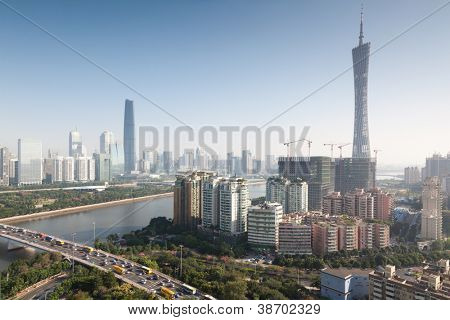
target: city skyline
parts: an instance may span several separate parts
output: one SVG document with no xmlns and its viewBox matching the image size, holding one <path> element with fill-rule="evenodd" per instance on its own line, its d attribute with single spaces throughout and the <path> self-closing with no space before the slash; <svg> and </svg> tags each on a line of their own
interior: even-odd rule
<svg viewBox="0 0 450 320">
<path fill-rule="evenodd" d="M 229 40 L 224 48 L 231 50 L 220 54 L 214 50 L 222 47 L 200 28 L 209 18 L 202 16 L 205 21 L 191 21 L 195 16 L 191 9 L 182 22 L 193 24 L 186 34 L 193 42 L 185 51 L 184 60 L 173 51 L 182 44 L 175 34 L 181 26 L 176 24 L 167 29 L 169 37 L 163 41 L 158 29 L 150 29 L 142 13 L 125 31 L 132 32 L 130 53 L 119 61 L 115 55 L 106 55 L 104 50 L 95 45 L 90 52 L 85 44 L 102 39 L 107 49 L 127 35 L 119 31 L 113 39 L 101 38 L 103 29 L 93 24 L 92 34 L 82 40 L 86 30 L 55 29 L 59 21 L 41 8 L 31 11 L 33 4 L 10 3 L 51 31 L 57 30 L 63 39 L 141 90 L 195 129 L 204 124 L 261 124 L 300 97 L 351 63 L 351 51 L 358 33 L 359 3 L 345 3 L 340 9 L 332 6 L 295 4 L 283 23 L 280 18 L 288 6 L 267 3 L 255 14 L 244 5 L 236 4 L 242 11 L 237 17 L 237 25 L 244 28 L 245 36 L 230 40 L 236 29 L 232 29 L 227 19 L 236 15 L 219 4 L 211 4 L 206 10 L 218 19 L 213 31 L 217 38 Z M 18 137 L 42 140 L 44 150 L 51 149 L 63 154 L 67 147 L 66 133 L 77 126 L 90 153 L 96 149 L 99 135 L 106 129 L 120 136 L 123 99 L 135 100 L 136 126 L 178 125 L 172 119 L 82 62 L 10 12 L 1 9 L 2 23 L 7 28 L 17 26 L 19 32 L 28 32 L 31 42 L 26 44 L 16 40 L 4 52 L 6 59 L 3 63 L 7 73 L 14 66 L 14 76 L 2 85 L 7 88 L 4 103 L 10 107 L 9 120 L 0 130 L 1 143 L 15 153 Z M 449 148 L 445 131 L 448 80 L 445 76 L 450 66 L 447 58 L 450 45 L 434 40 L 445 37 L 447 9 L 443 10 L 371 58 L 370 117 L 372 148 L 380 148 L 379 165 L 410 165 L 423 164 L 423 159 L 435 152 L 446 154 Z M 351 74 L 347 74 L 273 124 L 283 126 L 294 125 L 299 129 L 310 124 L 309 138 L 314 141 L 312 155 L 329 155 L 322 143 L 351 141 L 354 101 Z M 365 33 L 376 49 L 439 5 L 439 0 L 407 7 L 399 3 L 365 3 Z M 49 52 L 49 56 L 60 55 L 54 65 L 64 63 L 67 74 L 56 71 L 51 65 L 47 73 L 64 80 L 67 89 L 55 83 L 40 71 L 45 62 L 38 64 L 32 55 L 26 62 L 24 56 L 12 57 L 20 50 L 30 46 Z M 164 64 L 163 56 L 150 51 L 151 57 L 145 59 L 135 50 L 148 48 L 150 41 L 143 38 L 147 33 L 168 56 Z M 231 70 L 243 71 L 240 91 L 231 81 L 234 72 L 224 70 L 223 63 Z M 101 20 L 108 25 L 114 20 L 120 5 L 116 4 Z M 162 14 L 178 13 L 180 8 L 167 8 L 158 3 L 151 8 Z M 29 84 L 33 102 L 19 95 L 19 88 Z M 269 73 L 266 81 L 248 77 L 264 69 Z M 261 51 L 267 40 L 279 46 L 279 50 Z M 203 43 L 206 54 L 214 57 L 203 60 L 198 50 Z M 274 154 L 284 155 L 283 146 L 274 145 Z M 82 8 L 74 6 L 73 18 L 79 17 Z M 319 16 L 314 21 L 305 14 L 311 10 Z M 34 79 L 38 74 L 44 77 L 43 85 L 37 84 Z M 33 121 L 22 118 L 23 105 Z M 412 65 L 420 77 L 408 77 Z M 137 3 L 127 14 L 147 6 Z M 333 58 L 323 51 L 324 45 L 332 49 Z M 75 111 L 67 124 L 66 109 Z M 214 70 L 212 81 L 204 81 L 210 70 Z M 421 151 L 410 147 L 410 141 L 421 145 Z M 242 116 L 237 119 L 228 111 L 240 111 Z M 178 72 L 169 66 L 170 62 L 177 62 Z M 252 38 L 252 50 L 244 44 Z M 239 53 L 243 59 L 232 63 Z M 212 114 L 206 106 L 216 106 Z M 259 58 L 248 62 L 249 55 Z M 97 4 L 92 4 L 94 12 L 99 9 Z M 91 102 L 84 108 L 83 99 Z M 55 95 L 53 100 L 46 97 L 51 93 Z M 282 78 L 289 79 L 292 83 L 288 85 Z M 227 58 L 217 65 L 218 58 Z M 47 88 L 58 89 L 56 94 Z M 344 157 L 352 151 L 344 150 Z M 85 83 L 80 82 L 80 77 L 85 77 Z M 225 88 L 219 94 L 219 85 Z M 53 1 L 45 4 L 57 6 Z M 426 57 L 433 53 L 432 61 Z M 136 68 L 140 62 L 143 69 Z M 155 79 L 162 81 L 155 85 Z"/>
</svg>

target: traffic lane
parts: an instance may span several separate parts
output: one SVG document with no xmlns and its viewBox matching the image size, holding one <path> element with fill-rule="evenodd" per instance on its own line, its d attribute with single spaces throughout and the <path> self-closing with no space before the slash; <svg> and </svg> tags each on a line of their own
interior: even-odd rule
<svg viewBox="0 0 450 320">
<path fill-rule="evenodd" d="M 80 257 L 84 258 L 89 257 L 88 259 L 84 259 L 94 265 L 101 267 L 101 268 L 111 270 L 112 266 L 105 268 L 107 266 L 101 266 L 102 260 L 101 258 L 106 259 L 114 257 L 114 261 L 117 262 L 130 263 L 125 259 L 117 257 L 113 255 L 109 255 L 106 253 L 99 252 L 99 256 L 93 255 L 87 255 L 83 252 L 78 251 L 81 249 L 75 245 L 75 248 L 71 248 L 73 247 L 72 243 L 67 245 L 58 245 L 58 250 L 68 255 L 72 254 L 78 258 Z M 123 275 L 126 278 L 133 282 L 140 283 L 139 285 L 152 290 L 159 289 L 163 286 L 167 286 L 178 293 L 182 293 L 183 289 L 176 281 L 170 282 L 171 278 L 158 272 L 159 276 L 164 281 L 163 283 L 155 281 L 156 282 L 150 281 L 147 279 L 145 284 L 141 283 L 142 278 L 134 276 L 134 275 L 130 277 L 129 274 Z M 16 238 L 18 234 L 20 239 L 29 242 L 39 242 L 39 244 L 52 250 L 55 245 L 46 241 L 35 236 L 28 236 L 28 234 L 19 234 L 12 232 Z M 172 283 L 172 285 L 167 285 L 167 283 Z M 197 298 L 196 296 L 192 296 L 193 298 Z M 6 233 L 11 233 L 7 231 Z"/>
</svg>

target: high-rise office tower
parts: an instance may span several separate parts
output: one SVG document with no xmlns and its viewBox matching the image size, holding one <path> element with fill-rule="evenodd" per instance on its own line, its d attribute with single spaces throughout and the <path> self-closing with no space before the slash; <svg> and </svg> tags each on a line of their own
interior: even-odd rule
<svg viewBox="0 0 450 320">
<path fill-rule="evenodd" d="M 111 173 L 110 171 L 111 178 L 120 175 L 124 173 L 124 149 L 123 145 L 119 144 L 116 142 L 109 144 L 109 147 L 110 163 L 110 167 Z"/>
<path fill-rule="evenodd" d="M 253 162 L 252 153 L 248 150 L 242 150 L 241 166 L 242 174 L 245 175 L 252 174 L 253 170 Z"/>
<path fill-rule="evenodd" d="M 173 157 L 173 155 L 171 151 L 164 151 L 163 154 L 162 158 L 163 166 L 163 170 L 168 174 L 170 173 L 174 166 Z"/>
<path fill-rule="evenodd" d="M 344 194 L 355 189 L 355 188 L 368 190 L 369 189 L 375 188 L 376 176 L 376 161 L 372 158 L 339 158 L 335 160 L 335 190 Z"/>
<path fill-rule="evenodd" d="M 135 154 L 135 127 L 134 110 L 133 101 L 126 99 L 125 102 L 124 127 L 124 153 L 125 169 L 125 173 L 130 173 L 135 170 L 135 161 L 136 163 Z"/>
<path fill-rule="evenodd" d="M 9 178 L 10 168 L 10 164 L 11 156 L 9 151 L 8 148 L 4 147 L 0 149 L 0 185 L 7 186 L 10 184 Z"/>
<path fill-rule="evenodd" d="M 101 134 L 100 139 L 100 153 L 109 153 L 110 151 L 110 145 L 115 144 L 114 135 L 111 131 L 105 131 Z"/>
<path fill-rule="evenodd" d="M 352 158 L 370 158 L 370 146 L 368 120 L 368 102 L 367 98 L 368 90 L 368 74 L 370 50 L 370 42 L 363 43 L 363 13 L 361 12 L 360 30 L 359 41 L 359 45 L 352 50 L 354 78 L 355 102 L 354 127 L 353 149 Z"/>
<path fill-rule="evenodd" d="M 438 177 L 431 177 L 426 179 L 423 186 L 422 199 L 423 207 L 421 219 L 421 238 L 427 240 L 442 240 L 442 198 L 441 187 L 440 182 Z"/>
<path fill-rule="evenodd" d="M 70 131 L 69 136 L 69 155 L 70 157 L 83 156 L 83 152 L 85 151 L 83 148 L 81 134 L 76 130 L 74 131 Z"/>
<path fill-rule="evenodd" d="M 111 162 L 110 159 L 110 155 L 108 154 L 98 153 L 100 154 L 95 154 L 93 155 L 95 160 L 95 179 L 96 181 L 107 182 L 111 180 L 111 173 L 110 166 Z"/>
<path fill-rule="evenodd" d="M 226 167 L 226 173 L 231 176 L 231 175 L 235 174 L 236 170 L 236 169 L 234 166 L 234 156 L 233 152 L 229 152 L 228 154 L 227 152 Z"/>
<path fill-rule="evenodd" d="M 18 185 L 42 184 L 42 175 L 43 171 L 42 164 L 42 145 L 40 141 L 24 139 L 18 139 Z"/>
</svg>

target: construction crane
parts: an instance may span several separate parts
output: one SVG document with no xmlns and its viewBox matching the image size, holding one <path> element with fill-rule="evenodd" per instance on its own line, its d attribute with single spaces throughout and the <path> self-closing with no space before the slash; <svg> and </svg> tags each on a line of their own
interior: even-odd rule
<svg viewBox="0 0 450 320">
<path fill-rule="evenodd" d="M 378 152 L 381 152 L 383 150 L 377 149 L 374 150 L 375 156 L 375 162 L 377 162 L 377 158 Z"/>
<path fill-rule="evenodd" d="M 338 147 L 340 151 L 340 158 L 342 158 L 342 148 L 351 144 L 352 143 L 347 143 L 345 144 L 339 145 Z"/>
<path fill-rule="evenodd" d="M 301 139 L 301 141 L 304 141 L 308 143 L 308 158 L 310 158 L 311 151 L 311 147 L 312 141 L 310 140 L 305 139 Z"/>
<path fill-rule="evenodd" d="M 324 146 L 330 146 L 331 154 L 331 158 L 333 158 L 333 156 L 334 146 L 338 144 L 334 143 L 325 143 Z"/>
<path fill-rule="evenodd" d="M 305 139 L 298 139 L 300 140 L 296 140 L 289 142 L 283 143 L 283 145 L 285 145 L 287 149 L 287 154 L 288 158 L 290 156 L 289 152 L 289 148 L 290 144 L 297 142 L 304 141 L 306 141 L 308 143 L 309 153 L 309 157 L 310 155 L 310 150 L 312 141 Z"/>
</svg>

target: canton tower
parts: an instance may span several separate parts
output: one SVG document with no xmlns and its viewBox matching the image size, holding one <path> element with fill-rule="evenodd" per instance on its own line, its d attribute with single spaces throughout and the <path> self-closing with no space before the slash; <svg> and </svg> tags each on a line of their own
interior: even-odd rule
<svg viewBox="0 0 450 320">
<path fill-rule="evenodd" d="M 368 73 L 370 49 L 370 42 L 363 43 L 363 13 L 361 12 L 360 28 L 359 43 L 357 47 L 353 48 L 352 52 L 354 77 L 355 103 L 354 126 L 353 148 L 352 157 L 355 158 L 370 158 L 370 147 L 368 121 L 368 103 L 367 99 L 368 91 Z"/>
</svg>

